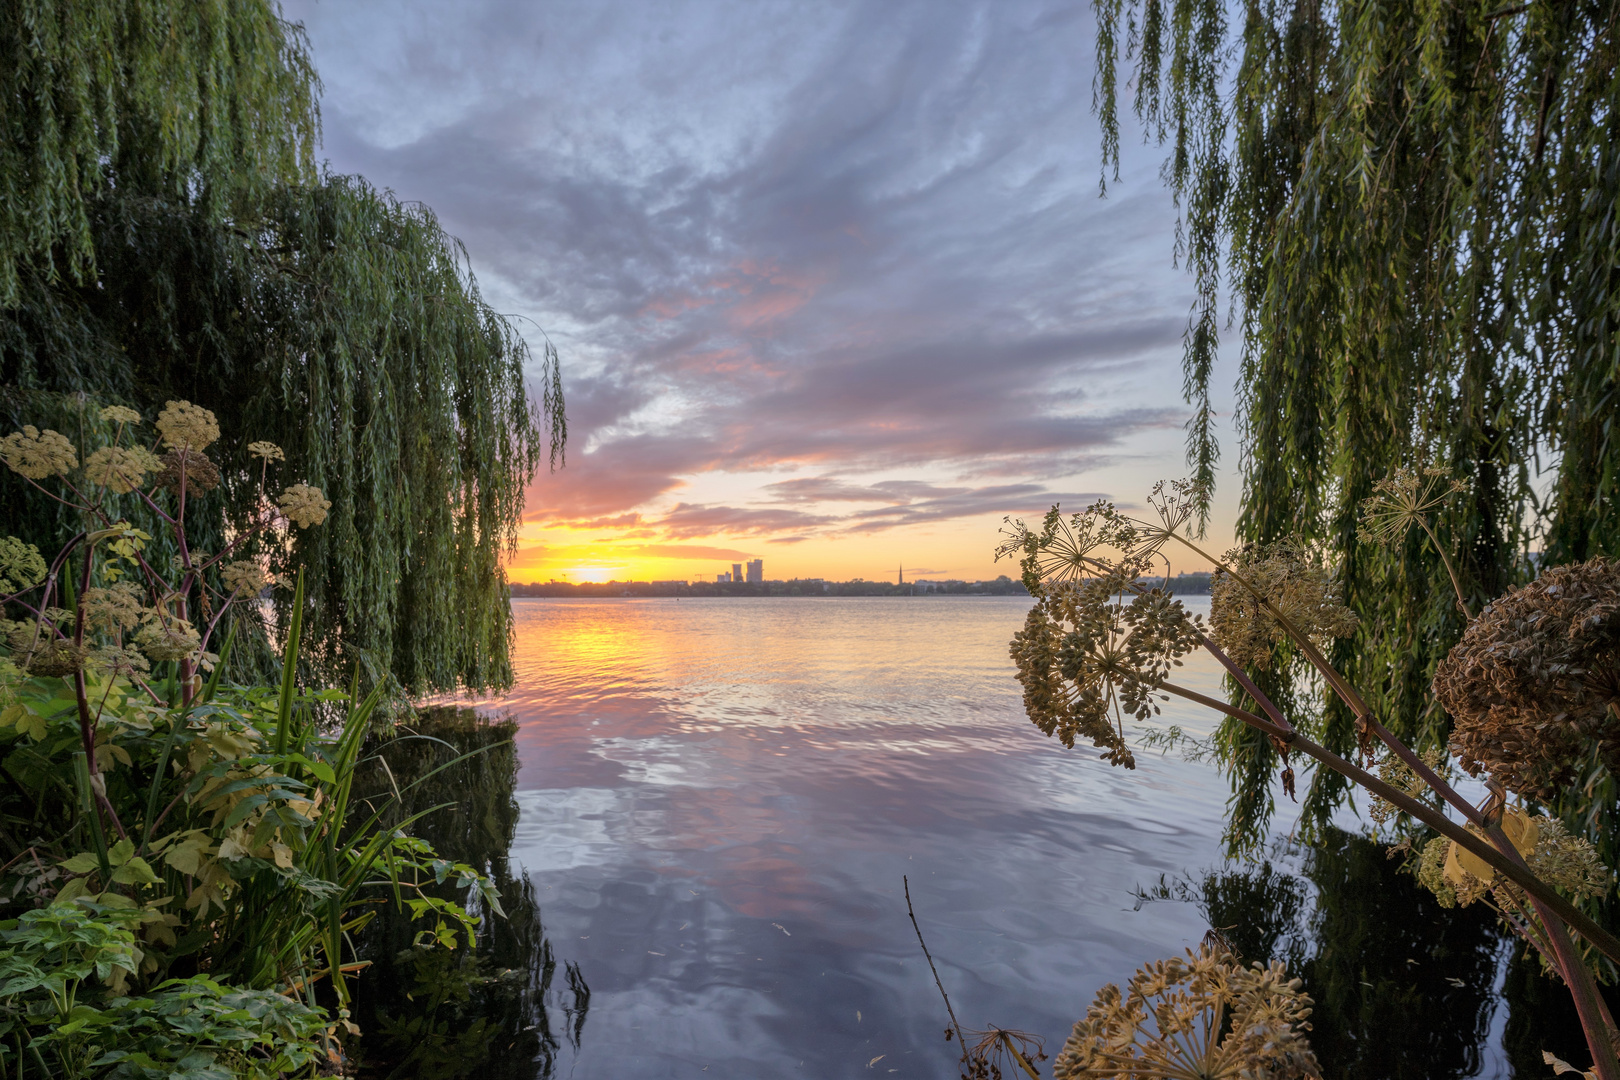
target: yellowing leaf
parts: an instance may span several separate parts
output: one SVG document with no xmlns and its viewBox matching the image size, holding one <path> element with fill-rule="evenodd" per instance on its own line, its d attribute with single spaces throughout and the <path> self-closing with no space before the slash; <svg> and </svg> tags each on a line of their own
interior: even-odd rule
<svg viewBox="0 0 1620 1080">
<path fill-rule="evenodd" d="M 272 843 L 271 848 L 275 864 L 284 869 L 290 869 L 293 864 L 293 853 L 290 847 L 281 843 Z"/>
<path fill-rule="evenodd" d="M 184 834 L 184 839 L 168 847 L 164 854 L 164 862 L 183 874 L 196 876 L 209 857 L 215 852 L 207 832 L 200 830 L 192 830 Z"/>
<path fill-rule="evenodd" d="M 113 882 L 121 884 L 139 884 L 143 885 L 156 884 L 159 880 L 145 860 L 135 856 L 114 872 L 112 876 Z"/>
</svg>

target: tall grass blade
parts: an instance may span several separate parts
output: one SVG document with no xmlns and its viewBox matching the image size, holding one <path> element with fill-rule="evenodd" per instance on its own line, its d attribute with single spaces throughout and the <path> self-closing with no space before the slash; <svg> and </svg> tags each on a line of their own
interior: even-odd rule
<svg viewBox="0 0 1620 1080">
<path fill-rule="evenodd" d="M 292 713 L 304 609 L 304 571 L 300 568 L 297 579 L 288 636 L 284 650 L 282 679 L 280 691 L 277 728 L 275 739 L 275 753 L 282 754 L 286 752 Z"/>
</svg>

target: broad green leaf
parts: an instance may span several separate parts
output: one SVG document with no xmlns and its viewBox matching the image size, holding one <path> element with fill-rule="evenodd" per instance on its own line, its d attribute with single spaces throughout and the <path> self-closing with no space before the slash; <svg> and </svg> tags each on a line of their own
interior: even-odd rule
<svg viewBox="0 0 1620 1080">
<path fill-rule="evenodd" d="M 157 883 L 159 879 L 144 859 L 134 856 L 112 873 L 112 879 L 115 883 L 124 884 L 139 884 L 144 885 Z"/>
<path fill-rule="evenodd" d="M 74 874 L 83 874 L 91 872 L 99 867 L 99 860 L 94 853 L 83 852 L 58 864 L 63 868 Z"/>
</svg>

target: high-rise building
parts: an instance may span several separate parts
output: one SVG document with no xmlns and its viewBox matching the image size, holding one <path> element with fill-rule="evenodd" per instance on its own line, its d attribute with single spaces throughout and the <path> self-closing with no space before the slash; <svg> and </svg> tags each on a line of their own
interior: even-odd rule
<svg viewBox="0 0 1620 1080">
<path fill-rule="evenodd" d="M 744 579 L 743 563 L 732 564 L 731 581 L 738 583 L 742 583 Z"/>
<path fill-rule="evenodd" d="M 716 575 L 716 583 L 731 583 L 733 579 L 732 573 L 720 573 Z"/>
<path fill-rule="evenodd" d="M 763 583 L 763 563 L 762 559 L 754 559 L 747 563 L 746 579 L 747 583 Z"/>
</svg>

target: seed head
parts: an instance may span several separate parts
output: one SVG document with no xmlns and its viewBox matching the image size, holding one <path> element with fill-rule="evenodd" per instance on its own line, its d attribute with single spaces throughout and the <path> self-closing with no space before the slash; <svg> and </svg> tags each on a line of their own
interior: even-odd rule
<svg viewBox="0 0 1620 1080">
<path fill-rule="evenodd" d="M 62 632 L 71 630 L 72 613 L 55 608 L 46 610 L 44 622 L 32 620 L 12 624 L 8 639 L 13 661 L 31 675 L 49 677 L 70 675 L 84 667 L 85 650 L 64 639 Z"/>
<path fill-rule="evenodd" d="M 176 401 L 170 400 L 157 419 L 156 424 L 163 437 L 164 445 L 172 449 L 188 449 L 201 452 L 218 439 L 220 432 L 215 414 L 209 410 L 186 401 Z"/>
<path fill-rule="evenodd" d="M 1442 506 L 1454 496 L 1466 490 L 1466 486 L 1447 470 L 1433 466 L 1417 469 L 1402 466 L 1374 486 L 1374 494 L 1362 502 L 1358 538 L 1366 543 L 1386 545 L 1402 540 L 1410 528 L 1426 518 L 1428 513 Z"/>
<path fill-rule="evenodd" d="M 278 445 L 267 441 L 256 441 L 249 444 L 247 449 L 252 456 L 258 457 L 266 462 L 286 460 L 284 453 Z"/>
<path fill-rule="evenodd" d="M 299 483 L 287 487 L 278 499 L 278 504 L 283 514 L 301 528 L 321 524 L 326 518 L 332 503 L 325 498 L 321 489 L 304 483 Z"/>
<path fill-rule="evenodd" d="M 55 475 L 65 475 L 78 464 L 76 452 L 72 444 L 66 437 L 49 428 L 42 432 L 31 425 L 25 425 L 21 431 L 13 433 L 0 442 L 0 456 L 11 469 L 27 478 L 36 480 Z"/>
<path fill-rule="evenodd" d="M 88 666 L 112 675 L 132 676 L 149 671 L 150 665 L 146 657 L 135 650 L 118 646 L 105 646 L 91 650 L 86 658 Z"/>
<path fill-rule="evenodd" d="M 1432 689 L 1454 721 L 1451 749 L 1471 776 L 1486 772 L 1508 790 L 1547 802 L 1575 779 L 1578 768 L 1593 750 L 1611 771 L 1620 770 L 1620 563 L 1600 556 L 1586 563 L 1557 567 L 1493 602 L 1466 628 L 1462 639 L 1437 667 Z"/>
<path fill-rule="evenodd" d="M 1320 1077 L 1319 1067 L 1305 1037 L 1313 1004 L 1298 979 L 1289 979 L 1282 962 L 1244 967 L 1230 953 L 1206 945 L 1181 957 L 1157 961 L 1139 969 L 1124 993 L 1112 983 L 1098 992 L 1085 1017 L 1078 1021 L 1054 1063 L 1054 1080 L 1087 1080 L 1127 1076 L 1147 1080 L 1196 1076 L 1219 1080 L 1245 1078 L 1295 1080 Z"/>
<path fill-rule="evenodd" d="M 148 623 L 136 636 L 134 645 L 149 659 L 161 662 L 197 659 L 200 653 L 200 634 L 190 623 L 184 620 L 170 618 Z"/>
<path fill-rule="evenodd" d="M 247 559 L 229 562 L 221 569 L 221 579 L 226 591 L 244 597 L 255 596 L 271 583 L 272 577 L 268 572 L 257 560 Z"/>
<path fill-rule="evenodd" d="M 48 569 L 35 544 L 26 544 L 12 536 L 0 537 L 0 594 L 11 595 L 33 587 L 45 578 Z"/>
<path fill-rule="evenodd" d="M 126 448 L 110 446 L 94 450 L 85 461 L 85 474 L 88 480 L 120 494 L 125 494 L 142 486 L 146 473 L 159 471 L 163 464 L 157 456 L 142 447 Z"/>
<path fill-rule="evenodd" d="M 116 639 L 138 627 L 151 616 L 152 611 L 144 606 L 144 598 L 139 587 L 134 582 L 122 581 L 106 587 L 92 587 L 84 593 L 84 607 L 87 629 L 108 634 Z"/>
<path fill-rule="evenodd" d="M 141 416 L 138 411 L 122 405 L 111 405 L 100 410 L 99 416 L 102 421 L 123 425 L 137 424 L 141 422 Z"/>
<path fill-rule="evenodd" d="M 206 454 L 194 449 L 171 449 L 160 458 L 162 468 L 156 480 L 157 485 L 177 495 L 180 489 L 181 476 L 185 475 L 185 484 L 188 495 L 201 495 L 214 489 L 219 485 L 221 478 L 218 468 Z"/>
<path fill-rule="evenodd" d="M 1047 735 L 1055 735 L 1069 748 L 1078 735 L 1090 740 L 1110 763 L 1133 769 L 1135 761 L 1122 732 L 1125 714 L 1144 721 L 1159 710 L 1155 700 L 1158 684 L 1199 642 L 1199 625 L 1179 603 L 1156 589 L 1134 594 L 1128 601 L 1123 597 L 1134 579 L 1118 572 L 1110 576 L 1054 583 L 1044 590 L 1010 647 L 1030 719 Z"/>
<path fill-rule="evenodd" d="M 1284 625 L 1262 601 L 1261 597 L 1320 649 L 1332 638 L 1348 636 L 1357 627 L 1358 619 L 1342 602 L 1340 585 L 1314 552 L 1297 540 L 1287 539 L 1268 544 L 1252 544 L 1229 551 L 1222 560 L 1228 569 L 1216 569 L 1211 580 L 1211 626 L 1214 639 L 1233 661 L 1243 666 L 1264 669 L 1270 666 L 1275 645 L 1290 639 Z"/>
</svg>

